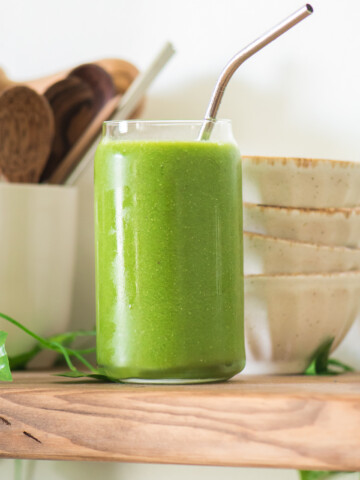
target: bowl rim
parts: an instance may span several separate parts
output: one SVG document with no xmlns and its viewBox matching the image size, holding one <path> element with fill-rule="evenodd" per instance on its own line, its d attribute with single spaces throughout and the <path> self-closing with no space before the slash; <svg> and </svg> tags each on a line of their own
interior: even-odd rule
<svg viewBox="0 0 360 480">
<path fill-rule="evenodd" d="M 283 206 L 269 205 L 247 202 L 243 202 L 243 206 L 247 208 L 254 209 L 256 208 L 262 210 L 272 210 L 286 212 L 290 214 L 293 212 L 299 212 L 307 214 L 326 215 L 331 215 L 342 214 L 347 217 L 354 215 L 360 215 L 360 206 L 350 207 L 342 207 L 338 208 L 334 207 L 323 208 L 307 207 L 289 207 Z"/>
<path fill-rule="evenodd" d="M 322 272 L 312 273 L 299 273 L 265 274 L 254 274 L 244 275 L 244 279 L 261 279 L 268 280 L 279 279 L 288 281 L 292 279 L 301 279 L 307 281 L 312 278 L 321 279 L 339 279 L 349 277 L 358 278 L 360 281 L 360 270 L 352 270 L 354 271 L 330 272 Z"/>
<path fill-rule="evenodd" d="M 344 253 L 356 253 L 360 254 L 360 248 L 354 247 L 355 248 L 350 247 L 334 245 L 328 245 L 308 242 L 304 242 L 285 238 L 277 237 L 269 235 L 252 232 L 247 231 L 243 231 L 244 237 L 251 238 L 261 238 L 261 239 L 274 241 L 281 244 L 292 245 L 315 249 L 325 251 L 332 251 Z"/>
<path fill-rule="evenodd" d="M 335 166 L 339 166 L 342 168 L 347 167 L 351 167 L 360 169 L 360 162 L 351 161 L 347 160 L 338 160 L 319 158 L 303 157 L 281 156 L 274 156 L 252 155 L 242 155 L 242 160 L 249 160 L 253 163 L 262 163 L 273 166 L 277 165 L 284 166 L 289 163 L 294 163 L 297 167 L 302 168 L 314 167 L 320 165 L 329 165 L 333 168 Z"/>
</svg>

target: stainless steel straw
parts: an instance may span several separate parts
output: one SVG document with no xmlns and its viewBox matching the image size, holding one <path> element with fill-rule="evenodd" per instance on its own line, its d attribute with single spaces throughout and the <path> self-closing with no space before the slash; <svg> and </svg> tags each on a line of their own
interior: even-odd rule
<svg viewBox="0 0 360 480">
<path fill-rule="evenodd" d="M 234 73 L 242 63 L 288 30 L 311 14 L 314 10 L 310 4 L 306 4 L 301 8 L 254 41 L 239 52 L 229 61 L 221 73 L 213 91 L 210 102 L 208 106 L 200 133 L 199 140 L 208 140 L 212 131 L 216 117 L 226 86 Z"/>
</svg>

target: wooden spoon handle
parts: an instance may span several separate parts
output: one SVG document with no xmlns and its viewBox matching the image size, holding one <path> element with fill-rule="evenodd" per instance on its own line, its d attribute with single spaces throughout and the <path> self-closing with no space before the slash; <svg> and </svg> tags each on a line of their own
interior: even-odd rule
<svg viewBox="0 0 360 480">
<path fill-rule="evenodd" d="M 52 112 L 46 99 L 28 87 L 22 86 L 16 86 L 9 88 L 0 94 L 0 176 L 3 181 L 31 183 L 37 183 L 48 158 L 54 133 L 54 121 Z"/>
</svg>

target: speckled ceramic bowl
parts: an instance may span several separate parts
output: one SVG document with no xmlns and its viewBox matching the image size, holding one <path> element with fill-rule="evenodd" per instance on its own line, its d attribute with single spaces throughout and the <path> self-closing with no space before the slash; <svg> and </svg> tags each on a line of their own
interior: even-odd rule
<svg viewBox="0 0 360 480">
<path fill-rule="evenodd" d="M 360 163 L 341 161 L 314 159 L 274 157 L 244 156 L 242 160 L 243 176 L 243 199 L 248 202 L 269 205 L 312 208 L 345 207 L 352 207 L 360 205 Z"/>
<path fill-rule="evenodd" d="M 360 247 L 360 207 L 356 208 L 330 209 L 308 209 L 265 206 L 247 203 L 244 203 L 244 231 L 303 242 L 326 245 L 341 246 L 356 248 Z"/>
<path fill-rule="evenodd" d="M 295 374 L 304 372 L 317 349 L 330 339 L 334 339 L 332 350 L 336 348 L 344 337 L 359 314 L 360 306 L 360 272 L 307 275 L 268 275 L 246 276 L 245 281 L 245 321 L 246 365 L 244 373 L 251 374 Z"/>
<path fill-rule="evenodd" d="M 360 249 L 354 249 L 342 247 L 319 245 L 288 240 L 252 233 L 244 232 L 244 271 L 245 275 L 258 274 L 318 273 L 324 273 L 348 271 L 356 270 L 360 271 Z"/>
</svg>

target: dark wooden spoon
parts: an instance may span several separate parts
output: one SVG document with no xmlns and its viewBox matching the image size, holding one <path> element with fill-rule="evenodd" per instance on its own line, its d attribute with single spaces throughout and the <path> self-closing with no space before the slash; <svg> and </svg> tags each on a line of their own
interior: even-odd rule
<svg viewBox="0 0 360 480">
<path fill-rule="evenodd" d="M 52 111 L 46 99 L 30 88 L 23 86 L 15 86 L 7 89 L 0 94 L 0 176 L 2 181 L 32 183 L 37 183 L 44 168 L 50 152 L 54 133 L 54 120 Z"/>
<path fill-rule="evenodd" d="M 52 150 L 48 161 L 41 177 L 41 181 L 47 181 L 58 167 L 67 154 L 76 143 L 99 112 L 103 107 L 116 93 L 114 85 L 111 77 L 104 69 L 96 65 L 90 64 L 85 64 L 73 70 L 68 77 L 56 83 L 46 90 L 45 95 L 53 111 L 55 120 L 55 136 Z"/>
<path fill-rule="evenodd" d="M 94 103 L 93 107 L 95 111 L 95 116 L 108 101 L 116 95 L 116 91 L 113 79 L 109 73 L 104 69 L 96 64 L 83 64 L 74 69 L 69 73 L 68 77 L 75 77 L 80 79 L 88 85 L 94 94 Z"/>
<path fill-rule="evenodd" d="M 107 71 L 112 78 L 116 89 L 117 94 L 124 94 L 134 80 L 138 76 L 139 70 L 133 64 L 127 61 L 121 59 L 115 58 L 109 58 L 105 59 L 102 59 L 95 62 L 94 63 L 102 68 Z"/>
</svg>

